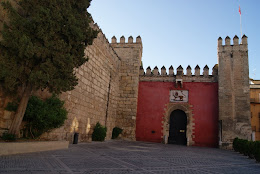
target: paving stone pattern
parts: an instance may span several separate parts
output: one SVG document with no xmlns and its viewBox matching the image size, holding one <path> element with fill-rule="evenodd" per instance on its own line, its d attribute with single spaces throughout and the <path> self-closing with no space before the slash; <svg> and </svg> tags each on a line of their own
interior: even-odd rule
<svg viewBox="0 0 260 174">
<path fill-rule="evenodd" d="M 4 156 L 0 156 L 0 174 L 67 174 L 71 173 L 76 174 L 103 174 L 107 173 L 120 174 L 147 174 L 206 174 L 220 174 L 224 173 L 231 174 L 260 174 L 260 163 L 255 162 L 255 160 L 247 158 L 247 157 L 232 151 L 210 148 L 194 147 L 190 147 L 174 145 L 154 143 L 127 141 L 108 141 L 102 142 L 83 143 L 75 145 L 70 145 L 69 149 L 53 151 Z"/>
</svg>

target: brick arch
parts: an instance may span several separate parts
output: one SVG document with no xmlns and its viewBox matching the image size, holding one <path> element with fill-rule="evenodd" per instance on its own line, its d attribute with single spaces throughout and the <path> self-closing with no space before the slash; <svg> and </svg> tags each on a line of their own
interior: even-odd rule
<svg viewBox="0 0 260 174">
<path fill-rule="evenodd" d="M 170 116 L 173 111 L 178 109 L 184 111 L 187 117 L 187 145 L 189 146 L 194 144 L 193 140 L 194 136 L 193 134 L 194 132 L 193 128 L 194 126 L 194 120 L 191 107 L 193 107 L 187 103 L 169 103 L 165 105 L 167 106 L 166 107 L 163 122 L 162 120 L 162 124 L 163 132 L 162 130 L 163 135 L 164 143 L 168 143 L 169 132 L 170 122 Z"/>
</svg>

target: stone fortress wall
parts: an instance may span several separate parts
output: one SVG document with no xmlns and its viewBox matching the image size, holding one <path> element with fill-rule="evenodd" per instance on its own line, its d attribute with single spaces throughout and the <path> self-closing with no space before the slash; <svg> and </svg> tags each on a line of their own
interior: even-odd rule
<svg viewBox="0 0 260 174">
<path fill-rule="evenodd" d="M 142 54 L 142 42 L 140 37 L 136 37 L 136 42 L 133 41 L 133 37 L 129 37 L 126 44 L 125 37 L 121 37 L 119 43 L 114 36 L 110 44 L 105 36 L 100 29 L 98 36 L 94 41 L 85 51 L 85 55 L 89 57 L 89 61 L 75 71 L 79 81 L 78 86 L 72 91 L 64 93 L 59 97 L 65 101 L 65 105 L 69 112 L 68 117 L 63 127 L 54 130 L 42 137 L 53 140 L 72 140 L 74 132 L 80 132 L 79 141 L 86 141 L 91 140 L 91 136 L 94 126 L 98 121 L 102 124 L 108 126 L 107 139 L 110 139 L 113 127 L 117 126 L 123 128 L 123 137 L 128 139 L 135 140 L 136 130 L 136 116 L 138 112 L 137 107 L 139 82 L 173 82 L 177 85 L 181 85 L 185 82 L 200 82 L 211 83 L 218 82 L 218 86 L 219 120 L 221 127 L 220 137 L 223 147 L 229 147 L 232 139 L 236 137 L 250 139 L 251 132 L 250 121 L 249 77 L 248 68 L 248 56 L 247 37 L 243 36 L 241 45 L 237 36 L 233 37 L 233 45 L 231 45 L 229 36 L 225 40 L 225 45 L 222 45 L 222 38 L 218 39 L 218 65 L 214 66 L 212 75 L 209 75 L 209 69 L 206 65 L 201 76 L 199 66 L 195 66 L 195 74 L 193 74 L 190 65 L 186 68 L 186 75 L 183 71 L 183 67 L 179 66 L 175 75 L 173 67 L 169 67 L 169 74 L 166 73 L 166 68 L 162 67 L 160 73 L 156 66 L 152 71 L 149 66 L 144 73 L 142 66 L 140 69 Z M 4 110 L 4 108 L 10 100 L 0 90 L 0 133 L 8 130 L 14 114 Z M 7 21 L 6 15 L 0 6 L 0 30 L 4 21 Z M 12 4 L 17 5 L 16 0 L 9 0 Z M 99 29 L 98 26 L 93 24 L 94 28 Z"/>
<path fill-rule="evenodd" d="M 136 42 L 133 42 L 133 37 L 129 37 L 128 43 L 123 42 L 122 37 L 120 44 L 113 40 L 112 44 L 109 43 L 105 36 L 96 24 L 92 26 L 100 31 L 92 46 L 88 46 L 84 53 L 90 60 L 75 70 L 78 80 L 78 84 L 75 89 L 61 94 L 60 98 L 65 101 L 65 106 L 68 111 L 68 118 L 63 126 L 43 135 L 42 138 L 52 140 L 68 140 L 72 143 L 74 132 L 79 133 L 79 141 L 91 141 L 91 137 L 95 124 L 99 122 L 107 127 L 107 139 L 110 139 L 112 135 L 112 129 L 116 126 L 123 128 L 123 137 L 131 140 L 135 140 L 135 121 L 137 105 L 137 101 L 139 78 L 139 68 L 141 63 L 142 47 L 142 42 L 140 37 L 136 37 Z M 4 110 L 5 106 L 12 100 L 6 97 L 2 91 L 0 93 L 0 133 L 7 132 L 15 113 Z M 37 92 L 37 95 L 45 99 L 49 94 L 45 92 Z"/>
<path fill-rule="evenodd" d="M 93 45 L 89 46 L 85 51 L 86 55 L 90 60 L 77 69 L 75 71 L 78 78 L 78 84 L 75 89 L 61 94 L 60 98 L 65 101 L 65 106 L 68 111 L 68 118 L 65 122 L 64 126 L 43 135 L 41 138 L 53 140 L 67 140 L 71 141 L 75 132 L 79 132 L 79 141 L 87 141 L 91 140 L 91 134 L 96 123 L 99 122 L 107 127 L 107 139 L 110 139 L 112 135 L 112 129 L 116 126 L 123 128 L 123 137 L 128 139 L 135 140 L 135 120 L 137 105 L 139 67 L 141 63 L 142 49 L 142 42 L 140 37 L 136 37 L 136 42 L 133 42 L 133 37 L 129 37 L 128 43 L 125 43 L 122 36 L 119 44 L 116 41 L 114 37 L 111 45 L 105 36 L 95 23 L 94 28 L 100 30 L 98 37 L 94 40 Z M 2 132 L 7 131 L 13 117 L 14 113 L 3 110 L 10 100 L 4 96 L 2 91 L 1 96 L 1 105 L 0 128 Z M 37 95 L 44 96 L 44 94 L 39 94 Z"/>
<path fill-rule="evenodd" d="M 127 44 L 122 36 L 119 43 L 117 43 L 115 36 L 110 44 L 106 37 L 96 24 L 91 24 L 93 28 L 100 30 L 97 38 L 93 41 L 93 45 L 86 47 L 85 54 L 90 60 L 77 69 L 75 69 L 76 76 L 78 77 L 78 84 L 75 89 L 61 94 L 60 98 L 65 101 L 65 106 L 68 111 L 68 118 L 63 126 L 43 135 L 41 138 L 53 140 L 68 140 L 72 142 L 73 136 L 75 132 L 79 133 L 79 141 L 87 141 L 91 140 L 91 134 L 96 123 L 99 122 L 107 127 L 107 139 L 110 139 L 112 134 L 112 129 L 116 126 L 123 128 L 123 137 L 128 139 L 135 140 L 135 120 L 137 104 L 139 68 L 141 64 L 142 48 L 142 42 L 140 37 L 136 37 L 136 42 L 133 41 L 133 37 L 129 37 Z M 6 111 L 4 108 L 12 99 L 5 96 L 3 91 L 0 91 L 0 133 L 7 131 L 11 123 L 14 116 L 13 112 Z M 1 7 L 0 16 L 0 29 L 2 29 L 3 23 L 7 21 L 7 17 Z M 34 94 L 44 98 L 51 96 L 47 92 L 38 92 Z M 17 7 L 17 1 L 9 1 Z"/>
<path fill-rule="evenodd" d="M 90 141 L 94 126 L 98 122 L 107 127 L 107 139 L 111 137 L 113 128 L 116 124 L 117 110 L 119 98 L 119 82 L 120 76 L 119 72 L 121 65 L 121 59 L 110 45 L 104 34 L 103 34 L 101 30 L 96 39 L 94 40 L 93 45 L 87 47 L 85 54 L 90 60 L 75 70 L 78 80 L 78 84 L 74 90 L 63 93 L 60 98 L 65 101 L 65 106 L 68 111 L 68 118 L 65 122 L 64 126 L 49 133 L 44 135 L 43 138 L 52 139 L 68 140 L 72 141 L 73 135 L 75 132 L 79 133 L 79 141 Z M 93 28 L 99 29 L 96 24 Z"/>
</svg>

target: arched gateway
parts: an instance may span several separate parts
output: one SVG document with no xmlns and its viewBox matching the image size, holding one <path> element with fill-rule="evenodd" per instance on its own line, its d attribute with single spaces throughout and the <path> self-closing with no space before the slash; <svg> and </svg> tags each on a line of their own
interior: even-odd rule
<svg viewBox="0 0 260 174">
<path fill-rule="evenodd" d="M 194 139 L 194 120 L 192 112 L 192 106 L 187 103 L 168 103 L 166 106 L 165 110 L 164 117 L 162 124 L 163 129 L 162 134 L 163 132 L 163 142 L 168 144 L 181 144 L 185 145 L 190 146 L 194 144 L 193 137 Z"/>
<path fill-rule="evenodd" d="M 186 134 L 187 130 L 187 117 L 185 112 L 181 110 L 177 109 L 172 112 L 170 116 L 170 127 L 169 132 L 168 143 L 171 144 L 187 145 L 187 138 Z"/>
</svg>

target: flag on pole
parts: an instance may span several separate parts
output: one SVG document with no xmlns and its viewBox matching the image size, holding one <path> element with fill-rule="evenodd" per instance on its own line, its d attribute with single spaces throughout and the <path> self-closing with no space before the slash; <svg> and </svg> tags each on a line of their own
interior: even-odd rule
<svg viewBox="0 0 260 174">
<path fill-rule="evenodd" d="M 239 4 L 239 8 L 240 20 L 240 27 L 241 37 L 242 39 L 242 26 L 241 13 L 241 9 Z"/>
</svg>

